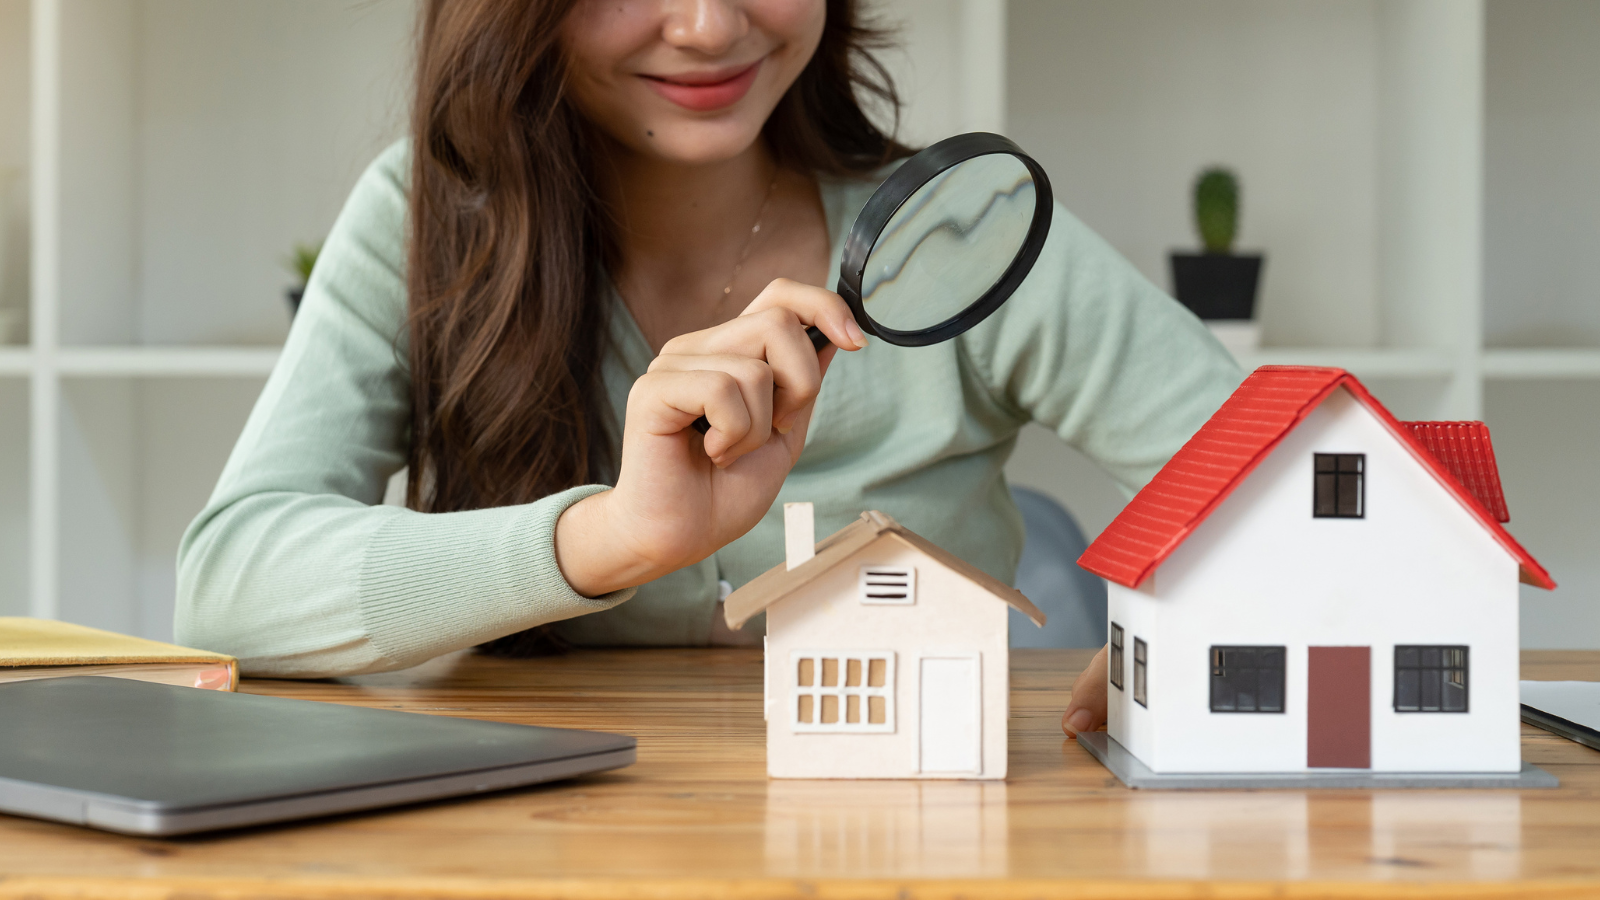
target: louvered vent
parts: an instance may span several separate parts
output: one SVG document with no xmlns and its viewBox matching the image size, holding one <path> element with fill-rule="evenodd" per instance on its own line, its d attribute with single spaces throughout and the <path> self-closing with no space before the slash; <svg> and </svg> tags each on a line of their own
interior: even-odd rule
<svg viewBox="0 0 1600 900">
<path fill-rule="evenodd" d="M 863 604 L 886 604 L 907 605 L 915 602 L 916 577 L 914 567 L 863 566 L 860 575 L 860 599 Z"/>
</svg>

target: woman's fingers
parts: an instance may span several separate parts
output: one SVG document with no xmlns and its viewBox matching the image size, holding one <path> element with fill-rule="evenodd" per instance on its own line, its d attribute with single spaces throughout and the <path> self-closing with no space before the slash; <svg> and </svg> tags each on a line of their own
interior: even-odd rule
<svg viewBox="0 0 1600 900">
<path fill-rule="evenodd" d="M 738 375 L 724 360 L 739 357 L 764 362 L 770 382 L 770 403 L 764 414 L 753 417 L 754 429 L 726 445 L 724 465 L 765 443 L 768 423 L 785 434 L 792 430 L 800 413 L 811 405 L 820 390 L 823 374 L 837 349 L 855 350 L 865 345 L 866 339 L 841 297 L 828 290 L 784 279 L 776 279 L 737 318 L 716 327 L 678 336 L 667 343 L 650 370 L 716 368 Z M 805 330 L 814 324 L 828 337 L 832 345 L 819 354 Z M 724 359 L 716 365 L 693 363 L 693 359 Z M 708 434 L 707 453 L 717 459 L 712 447 L 722 447 L 721 442 L 710 442 Z"/>
<path fill-rule="evenodd" d="M 668 342 L 657 359 L 680 358 L 744 357 L 764 362 L 769 368 L 776 395 L 773 399 L 773 414 L 779 427 L 788 430 L 796 412 L 812 402 L 820 388 L 823 370 L 817 351 L 805 333 L 805 325 L 795 313 L 783 307 L 769 307 L 737 318 L 714 328 L 677 337 Z"/>
<path fill-rule="evenodd" d="M 685 356 L 661 355 L 651 364 L 650 372 L 636 383 L 635 389 L 645 391 L 669 411 L 659 419 L 662 427 L 657 433 L 674 434 L 702 414 L 711 425 L 702 442 L 705 453 L 715 464 L 726 467 L 743 455 L 766 444 L 771 435 L 774 382 L 771 366 L 760 360 L 739 356 Z"/>
<path fill-rule="evenodd" d="M 1079 733 L 1096 730 L 1105 723 L 1107 714 L 1107 647 L 1102 647 L 1085 670 L 1079 674 L 1073 685 L 1069 704 L 1062 718 L 1062 730 L 1070 737 L 1076 738 Z"/>
<path fill-rule="evenodd" d="M 795 314 L 803 325 L 816 327 L 824 333 L 833 344 L 844 349 L 855 350 L 865 346 L 866 338 L 847 305 L 839 295 L 820 287 L 805 284 L 784 278 L 779 278 L 770 283 L 746 308 L 740 316 L 746 316 L 776 308 L 786 309 Z"/>
<path fill-rule="evenodd" d="M 793 427 L 795 416 L 815 399 L 821 388 L 823 369 L 817 351 L 805 332 L 804 326 L 792 312 L 779 306 L 740 318 L 759 324 L 760 329 L 768 338 L 765 343 L 765 357 L 772 370 L 775 393 L 773 400 L 773 419 L 775 427 L 786 433 Z"/>
</svg>

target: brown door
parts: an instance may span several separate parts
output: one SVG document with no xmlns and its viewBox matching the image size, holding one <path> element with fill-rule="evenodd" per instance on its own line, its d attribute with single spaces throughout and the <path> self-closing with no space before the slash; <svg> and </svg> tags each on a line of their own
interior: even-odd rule
<svg viewBox="0 0 1600 900">
<path fill-rule="evenodd" d="M 1370 768 L 1370 647 L 1310 647 L 1308 674 L 1308 746 L 1307 766 L 1313 768 Z"/>
</svg>

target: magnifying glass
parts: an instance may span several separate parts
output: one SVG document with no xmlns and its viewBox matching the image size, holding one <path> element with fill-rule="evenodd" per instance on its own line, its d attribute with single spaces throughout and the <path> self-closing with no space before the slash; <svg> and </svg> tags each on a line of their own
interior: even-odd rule
<svg viewBox="0 0 1600 900">
<path fill-rule="evenodd" d="M 1049 231 L 1053 204 L 1049 179 L 1040 165 L 1006 137 L 988 133 L 970 133 L 947 138 L 912 156 L 881 184 L 859 214 L 846 240 L 836 289 L 865 333 L 903 347 L 927 346 L 955 338 L 984 320 L 1008 299 L 1035 265 Z M 813 325 L 806 332 L 819 351 L 829 344 L 827 337 Z M 703 416 L 692 424 L 703 435 L 710 427 Z"/>
</svg>

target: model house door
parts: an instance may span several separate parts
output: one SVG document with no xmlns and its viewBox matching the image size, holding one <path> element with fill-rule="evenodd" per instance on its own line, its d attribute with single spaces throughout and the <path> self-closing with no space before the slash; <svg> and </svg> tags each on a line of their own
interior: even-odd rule
<svg viewBox="0 0 1600 900">
<path fill-rule="evenodd" d="M 919 742 L 920 772 L 928 774 L 955 774 L 978 775 L 981 770 L 981 720 L 980 659 L 978 654 L 923 657 L 920 661 L 919 696 Z"/>
<path fill-rule="evenodd" d="M 1311 768 L 1371 768 L 1370 647 L 1309 647 L 1308 684 L 1307 766 Z"/>
</svg>

